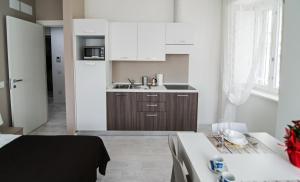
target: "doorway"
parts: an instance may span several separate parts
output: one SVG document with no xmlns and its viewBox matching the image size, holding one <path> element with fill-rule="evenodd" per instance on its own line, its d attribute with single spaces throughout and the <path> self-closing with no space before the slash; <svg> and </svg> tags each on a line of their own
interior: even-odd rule
<svg viewBox="0 0 300 182">
<path fill-rule="evenodd" d="M 32 134 L 41 135 L 62 135 L 67 134 L 66 123 L 66 116 L 65 93 L 65 86 L 64 65 L 64 61 L 63 57 L 64 53 L 64 36 L 63 27 L 45 27 L 45 40 L 46 62 L 47 88 L 48 96 L 48 122 L 33 132 Z"/>
<path fill-rule="evenodd" d="M 65 104 L 65 90 L 64 63 L 63 57 L 64 51 L 64 41 L 63 28 L 61 27 L 46 27 L 45 30 L 46 55 L 47 68 L 47 72 L 48 80 L 47 78 L 48 92 L 48 98 L 51 100 L 49 101 L 58 104 Z"/>
</svg>

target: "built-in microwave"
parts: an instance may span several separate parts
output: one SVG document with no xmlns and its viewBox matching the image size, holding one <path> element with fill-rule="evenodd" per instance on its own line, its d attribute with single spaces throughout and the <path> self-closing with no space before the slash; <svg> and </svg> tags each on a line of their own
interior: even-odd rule
<svg viewBox="0 0 300 182">
<path fill-rule="evenodd" d="M 105 47 L 103 46 L 88 46 L 84 47 L 84 60 L 105 60 Z"/>
</svg>

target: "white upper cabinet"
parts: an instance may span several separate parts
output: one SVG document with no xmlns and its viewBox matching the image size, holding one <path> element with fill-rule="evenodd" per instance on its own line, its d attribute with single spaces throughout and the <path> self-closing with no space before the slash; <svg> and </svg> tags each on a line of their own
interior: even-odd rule
<svg viewBox="0 0 300 182">
<path fill-rule="evenodd" d="M 108 23 L 106 20 L 98 19 L 74 19 L 73 22 L 73 29 L 74 35 L 87 35 L 85 36 L 94 35 L 106 35 L 108 30 L 107 31 Z"/>
<path fill-rule="evenodd" d="M 138 26 L 138 60 L 143 61 L 165 61 L 166 59 L 165 43 L 166 41 L 165 34 L 166 32 L 165 27 L 165 23 L 139 23 Z"/>
<path fill-rule="evenodd" d="M 169 45 L 192 45 L 194 42 L 194 35 L 193 30 L 191 25 L 186 23 L 167 23 L 166 26 L 166 44 Z"/>
<path fill-rule="evenodd" d="M 182 23 L 136 23 L 118 22 L 110 23 L 110 60 L 115 61 L 166 61 L 166 54 L 190 54 L 192 46 L 194 42 L 194 37 L 192 28 L 190 24 Z"/>
<path fill-rule="evenodd" d="M 136 23 L 111 23 L 110 26 L 110 60 L 118 60 L 122 61 L 123 60 L 137 60 L 138 32 L 137 34 L 138 28 L 138 24 Z"/>
</svg>

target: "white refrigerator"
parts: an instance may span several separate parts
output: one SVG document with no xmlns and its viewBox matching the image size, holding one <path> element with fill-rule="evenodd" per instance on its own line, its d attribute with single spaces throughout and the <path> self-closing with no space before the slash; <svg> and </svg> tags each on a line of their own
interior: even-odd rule
<svg viewBox="0 0 300 182">
<path fill-rule="evenodd" d="M 103 131 L 107 130 L 106 117 L 106 61 L 76 61 L 75 66 L 75 76 L 76 106 L 76 125 L 77 131 Z"/>
</svg>

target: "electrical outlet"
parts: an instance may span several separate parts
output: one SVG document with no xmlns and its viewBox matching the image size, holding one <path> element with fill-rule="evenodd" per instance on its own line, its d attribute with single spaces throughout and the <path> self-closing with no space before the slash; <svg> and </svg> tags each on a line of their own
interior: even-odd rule
<svg viewBox="0 0 300 182">
<path fill-rule="evenodd" d="M 4 88 L 5 86 L 5 82 L 4 81 L 0 81 L 0 88 Z"/>
</svg>

